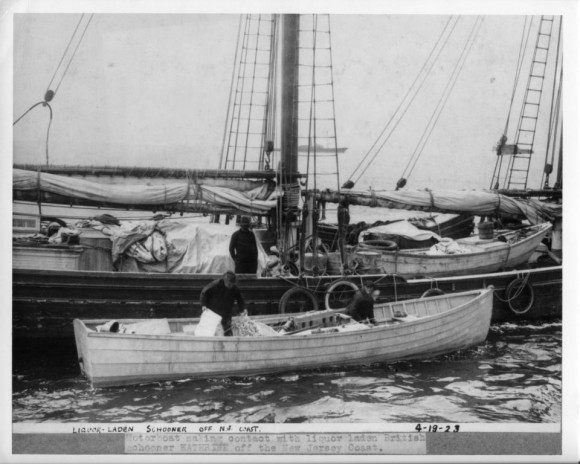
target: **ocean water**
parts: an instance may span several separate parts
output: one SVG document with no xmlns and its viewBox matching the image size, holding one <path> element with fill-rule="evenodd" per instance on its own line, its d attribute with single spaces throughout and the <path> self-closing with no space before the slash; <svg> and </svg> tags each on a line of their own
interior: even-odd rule
<svg viewBox="0 0 580 464">
<path fill-rule="evenodd" d="M 493 325 L 484 344 L 459 352 L 422 361 L 364 365 L 345 368 L 320 369 L 256 377 L 174 381 L 119 388 L 93 389 L 81 374 L 77 364 L 74 343 L 62 341 L 40 349 L 29 342 L 15 342 L 13 361 L 13 423 L 65 422 L 70 423 L 138 423 L 142 422 L 183 423 L 401 423 L 425 422 L 560 423 L 562 411 L 562 326 L 560 320 L 536 325 Z"/>
</svg>

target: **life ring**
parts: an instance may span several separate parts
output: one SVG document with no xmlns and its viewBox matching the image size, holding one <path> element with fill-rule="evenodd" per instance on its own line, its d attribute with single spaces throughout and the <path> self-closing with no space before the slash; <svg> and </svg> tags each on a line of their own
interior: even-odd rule
<svg viewBox="0 0 580 464">
<path fill-rule="evenodd" d="M 340 280 L 331 284 L 325 292 L 325 309 L 341 310 L 345 308 L 352 299 L 359 288 L 355 283 L 347 280 Z"/>
<path fill-rule="evenodd" d="M 285 292 L 279 302 L 279 311 L 282 315 L 287 312 L 299 312 L 314 311 L 318 310 L 318 302 L 314 294 L 306 288 L 300 287 L 293 287 Z"/>
<path fill-rule="evenodd" d="M 359 242 L 359 245 L 363 247 L 379 249 L 385 251 L 393 251 L 398 249 L 398 246 L 396 242 L 391 240 L 368 240 Z"/>
<path fill-rule="evenodd" d="M 440 296 L 445 294 L 445 292 L 438 288 L 431 288 L 424 292 L 421 296 L 421 298 L 427 298 L 435 296 Z"/>
<path fill-rule="evenodd" d="M 516 278 L 507 285 L 505 292 L 505 299 L 511 311 L 518 316 L 525 314 L 531 309 L 535 300 L 535 294 L 532 286 L 527 281 L 527 279 L 521 278 Z"/>
</svg>

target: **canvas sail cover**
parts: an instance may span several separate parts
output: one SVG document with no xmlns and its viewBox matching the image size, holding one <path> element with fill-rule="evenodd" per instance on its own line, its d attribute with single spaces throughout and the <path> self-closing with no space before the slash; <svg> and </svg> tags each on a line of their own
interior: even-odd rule
<svg viewBox="0 0 580 464">
<path fill-rule="evenodd" d="M 562 205 L 544 203 L 534 199 L 513 198 L 490 191 L 476 190 L 431 190 L 427 189 L 412 191 L 390 191 L 350 192 L 346 195 L 342 193 L 342 197 L 348 196 L 350 204 L 397 209 L 452 213 L 469 213 L 481 216 L 494 216 L 499 215 L 519 219 L 526 219 L 532 224 L 537 224 L 553 220 L 562 216 Z M 321 192 L 319 197 L 327 201 L 339 201 L 341 197 L 337 192 Z"/>
<path fill-rule="evenodd" d="M 186 181 L 154 185 L 130 184 L 132 185 L 104 184 L 65 176 L 15 169 L 13 169 L 13 190 L 39 190 L 77 199 L 123 205 L 168 205 L 189 200 L 201 201 L 215 205 L 239 210 L 243 212 L 256 214 L 265 213 L 276 206 L 278 192 L 273 190 L 266 184 L 244 192 L 240 192 L 231 188 L 191 184 Z"/>
</svg>

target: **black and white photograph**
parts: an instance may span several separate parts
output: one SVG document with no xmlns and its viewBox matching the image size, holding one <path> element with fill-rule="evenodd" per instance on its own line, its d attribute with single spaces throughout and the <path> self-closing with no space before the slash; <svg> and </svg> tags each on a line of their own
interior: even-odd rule
<svg viewBox="0 0 580 464">
<path fill-rule="evenodd" d="M 2 98 L 2 146 L 6 191 L 1 211 L 12 217 L 12 232 L 4 234 L 7 282 L 4 288 L 6 434 L 1 451 L 7 462 L 60 462 L 58 456 L 84 462 L 171 462 L 174 458 L 206 461 L 443 462 L 578 462 L 577 294 L 578 163 L 578 2 L 509 0 L 501 4 L 466 1 L 355 3 L 219 2 L 7 2 L 2 5 Z"/>
</svg>

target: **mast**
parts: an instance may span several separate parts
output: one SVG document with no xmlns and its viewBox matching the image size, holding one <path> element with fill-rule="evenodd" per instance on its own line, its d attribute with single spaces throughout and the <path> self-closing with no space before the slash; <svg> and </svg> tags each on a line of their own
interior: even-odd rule
<svg viewBox="0 0 580 464">
<path fill-rule="evenodd" d="M 298 49 L 298 42 L 299 14 L 284 14 L 282 18 L 282 49 L 281 72 L 282 97 L 281 104 L 281 167 L 283 184 L 289 183 L 298 170 L 297 146 L 296 139 L 298 127 L 297 121 L 298 101 L 296 94 L 298 81 L 297 63 L 299 54 Z"/>
<path fill-rule="evenodd" d="M 280 187 L 283 193 L 282 201 L 277 213 L 278 233 L 278 244 L 283 262 L 287 259 L 288 253 L 296 242 L 297 238 L 296 222 L 299 218 L 300 185 L 297 180 L 298 168 L 297 136 L 298 130 L 298 72 L 297 67 L 299 55 L 298 47 L 300 16 L 295 14 L 282 14 L 281 19 L 280 62 L 281 68 L 280 77 L 281 81 L 280 118 L 281 138 L 279 176 Z"/>
</svg>

